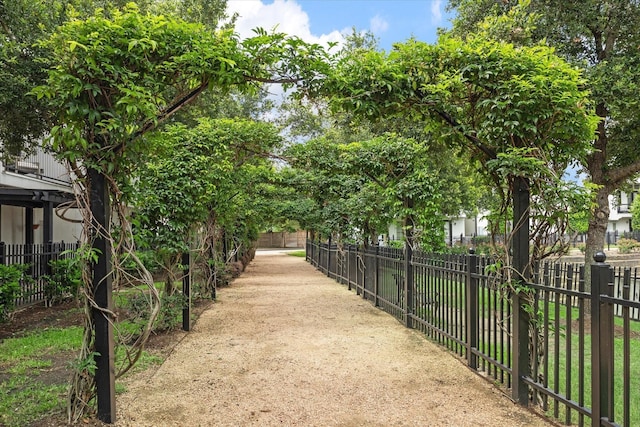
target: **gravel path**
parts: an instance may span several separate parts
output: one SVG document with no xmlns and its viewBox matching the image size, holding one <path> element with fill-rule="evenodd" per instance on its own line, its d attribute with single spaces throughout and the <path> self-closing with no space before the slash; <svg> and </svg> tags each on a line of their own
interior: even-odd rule
<svg viewBox="0 0 640 427">
<path fill-rule="evenodd" d="M 243 275 L 218 293 L 218 301 L 202 314 L 192 330 L 175 348 L 163 365 L 153 372 L 147 371 L 130 378 L 126 384 L 127 391 L 117 397 L 117 426 L 509 426 L 546 426 L 551 425 L 528 410 L 519 407 L 489 383 L 466 368 L 456 357 L 425 339 L 417 332 L 405 328 L 396 320 L 317 271 L 300 258 L 273 251 L 260 251 Z"/>
</svg>

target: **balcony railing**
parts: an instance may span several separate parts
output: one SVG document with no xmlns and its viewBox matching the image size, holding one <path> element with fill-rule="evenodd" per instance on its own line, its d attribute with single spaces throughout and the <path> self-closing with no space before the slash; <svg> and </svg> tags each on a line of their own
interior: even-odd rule
<svg viewBox="0 0 640 427">
<path fill-rule="evenodd" d="M 70 184 L 71 180 L 65 166 L 58 161 L 50 154 L 45 152 L 40 151 L 33 154 L 19 157 L 11 157 L 7 160 L 3 162 L 4 169 L 9 172 L 27 176 L 59 184 Z"/>
</svg>

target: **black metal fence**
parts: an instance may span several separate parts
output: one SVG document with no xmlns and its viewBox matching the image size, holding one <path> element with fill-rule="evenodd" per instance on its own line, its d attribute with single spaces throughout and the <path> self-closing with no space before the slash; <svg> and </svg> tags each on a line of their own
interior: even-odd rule
<svg viewBox="0 0 640 427">
<path fill-rule="evenodd" d="M 307 260 L 317 268 L 412 328 L 420 330 L 433 340 L 465 359 L 469 367 L 482 373 L 491 381 L 510 391 L 514 400 L 537 406 L 547 415 L 567 425 L 618 426 L 640 426 L 640 321 L 640 269 L 614 269 L 602 262 L 592 266 L 590 292 L 584 282 L 584 265 L 544 263 L 536 269 L 533 281 L 528 287 L 531 299 L 518 306 L 514 292 L 503 286 L 489 259 L 475 255 L 435 255 L 384 247 L 339 246 L 307 241 Z M 524 353 L 529 364 L 517 362 L 516 355 Z M 523 317 L 517 314 L 519 307 L 531 315 Z M 525 401 L 518 397 L 521 390 L 525 390 Z"/>
<path fill-rule="evenodd" d="M 15 264 L 21 264 L 28 265 L 28 274 L 29 280 L 26 280 L 21 283 L 21 294 L 15 301 L 15 306 L 19 307 L 46 301 L 46 283 L 45 276 L 51 275 L 51 270 L 50 261 L 71 257 L 75 256 L 75 252 L 79 247 L 79 243 L 51 242 L 43 244 L 7 244 L 4 242 L 0 242 L 0 264 L 8 265 Z"/>
</svg>

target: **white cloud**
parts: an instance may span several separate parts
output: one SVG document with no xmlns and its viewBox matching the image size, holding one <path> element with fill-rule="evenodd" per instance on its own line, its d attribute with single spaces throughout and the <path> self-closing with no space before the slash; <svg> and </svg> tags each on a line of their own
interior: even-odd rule
<svg viewBox="0 0 640 427">
<path fill-rule="evenodd" d="M 370 21 L 370 30 L 375 34 L 381 33 L 386 31 L 388 29 L 389 25 L 387 21 L 379 15 L 375 15 Z"/>
<path fill-rule="evenodd" d="M 432 22 L 435 23 L 439 23 L 442 21 L 441 0 L 433 0 L 431 6 Z"/>
<path fill-rule="evenodd" d="M 246 38 L 254 35 L 252 28 L 261 27 L 268 31 L 276 27 L 276 31 L 299 37 L 307 42 L 316 43 L 327 46 L 329 42 L 336 42 L 341 43 L 344 39 L 343 31 L 333 31 L 328 34 L 315 35 L 311 33 L 309 18 L 307 14 L 295 0 L 276 0 L 270 4 L 265 4 L 259 0 L 228 0 L 227 9 L 229 14 L 239 13 L 235 28 L 241 38 Z"/>
<path fill-rule="evenodd" d="M 273 30 L 295 36 L 309 43 L 316 43 L 328 47 L 328 42 L 335 42 L 341 45 L 351 30 L 333 31 L 328 34 L 312 34 L 308 15 L 295 0 L 275 0 L 268 5 L 259 0 L 227 0 L 227 11 L 229 15 L 238 14 L 235 26 L 235 30 L 242 39 L 254 36 L 253 28 L 261 27 L 269 32 Z M 269 98 L 279 104 L 285 95 L 281 85 L 275 84 L 268 84 L 264 86 L 270 94 Z M 273 112 L 269 112 L 264 119 L 272 118 Z M 331 51 L 335 52 L 339 47 L 338 46 Z"/>
</svg>

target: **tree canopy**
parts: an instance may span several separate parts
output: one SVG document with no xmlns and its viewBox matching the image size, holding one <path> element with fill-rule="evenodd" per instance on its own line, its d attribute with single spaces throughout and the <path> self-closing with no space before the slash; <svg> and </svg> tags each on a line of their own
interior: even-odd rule
<svg viewBox="0 0 640 427">
<path fill-rule="evenodd" d="M 468 153 L 482 165 L 497 191 L 495 195 L 503 201 L 500 210 L 502 217 L 510 211 L 509 204 L 514 179 L 521 177 L 532 183 L 534 202 L 541 203 L 553 194 L 554 202 L 566 207 L 583 201 L 574 198 L 568 187 L 560 182 L 565 169 L 576 159 L 585 159 L 589 153 L 591 141 L 597 122 L 583 86 L 585 81 L 578 70 L 556 55 L 553 49 L 545 46 L 519 47 L 508 43 L 489 40 L 481 36 L 471 36 L 464 40 L 444 35 L 435 46 L 413 40 L 397 44 L 390 53 L 367 50 L 357 51 L 340 59 L 323 88 L 335 108 L 373 119 L 396 116 L 421 124 L 432 140 L 443 141 Z M 556 222 L 534 230 L 558 228 L 558 221 L 566 221 L 566 217 L 540 215 L 539 219 Z M 547 254 L 546 248 L 534 252 L 540 257 Z M 535 207 L 541 213 L 546 211 L 544 206 Z"/>
<path fill-rule="evenodd" d="M 487 37 L 511 41 L 521 45 L 544 44 L 554 47 L 559 55 L 583 70 L 590 101 L 600 119 L 596 133 L 592 139 L 588 156 L 580 159 L 594 186 L 596 203 L 591 207 L 585 257 L 587 262 L 592 262 L 595 251 L 602 248 L 609 216 L 609 195 L 640 173 L 640 145 L 638 99 L 640 95 L 640 77 L 636 71 L 640 58 L 640 33 L 636 30 L 640 24 L 640 3 L 635 0 L 602 1 L 598 0 L 536 1 L 449 0 L 449 6 L 457 12 L 452 32 L 461 37 L 480 31 Z M 498 23 L 501 31 L 491 31 Z"/>
</svg>

